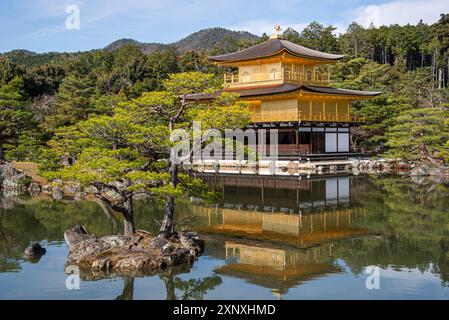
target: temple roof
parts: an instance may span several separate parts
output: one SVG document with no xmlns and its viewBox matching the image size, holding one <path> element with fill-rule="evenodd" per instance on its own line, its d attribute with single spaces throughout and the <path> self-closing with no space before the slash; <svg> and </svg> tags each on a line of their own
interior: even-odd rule
<svg viewBox="0 0 449 320">
<path fill-rule="evenodd" d="M 218 90 L 212 93 L 206 94 L 192 94 L 187 96 L 188 100 L 204 101 L 208 100 L 212 100 L 218 96 L 224 91 L 226 92 L 239 94 L 241 98 L 247 98 L 266 95 L 271 95 L 288 93 L 301 90 L 308 92 L 342 96 L 367 97 L 373 97 L 381 94 L 383 92 L 373 92 L 345 89 L 326 87 L 322 87 L 306 85 L 285 83 L 284 84 L 272 86 L 263 86 L 236 89 Z"/>
<path fill-rule="evenodd" d="M 377 92 L 365 91 L 346 89 L 327 87 L 312 86 L 304 85 L 303 88 L 306 91 L 314 92 L 319 93 L 334 94 L 339 95 L 360 96 L 366 96 L 368 97 L 377 96 L 383 93 L 381 92 Z"/>
<path fill-rule="evenodd" d="M 345 55 L 338 55 L 325 53 L 307 48 L 282 39 L 270 39 L 262 43 L 240 51 L 222 55 L 210 57 L 211 60 L 217 62 L 224 62 L 222 63 L 248 60 L 272 56 L 283 52 L 287 52 L 294 56 L 313 59 L 334 61 L 342 59 Z"/>
</svg>

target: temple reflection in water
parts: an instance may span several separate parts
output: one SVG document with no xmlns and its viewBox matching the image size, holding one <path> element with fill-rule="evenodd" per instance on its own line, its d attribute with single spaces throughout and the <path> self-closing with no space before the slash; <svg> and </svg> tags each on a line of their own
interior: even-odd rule
<svg viewBox="0 0 449 320">
<path fill-rule="evenodd" d="M 364 213 L 363 209 L 357 208 L 351 200 L 351 181 L 355 177 L 338 177 L 304 180 L 267 177 L 203 176 L 211 188 L 222 193 L 223 198 L 219 207 L 211 207 L 194 206 L 192 213 L 202 221 L 196 229 L 201 233 L 209 235 L 212 241 L 218 241 L 220 245 L 211 247 L 225 252 L 210 252 L 211 255 L 225 256 L 226 263 L 217 269 L 216 273 L 244 279 L 251 283 L 270 288 L 275 296 L 279 297 L 289 289 L 305 281 L 327 274 L 342 272 L 331 255 L 334 241 L 369 235 L 367 231 L 357 228 L 353 220 Z"/>
</svg>

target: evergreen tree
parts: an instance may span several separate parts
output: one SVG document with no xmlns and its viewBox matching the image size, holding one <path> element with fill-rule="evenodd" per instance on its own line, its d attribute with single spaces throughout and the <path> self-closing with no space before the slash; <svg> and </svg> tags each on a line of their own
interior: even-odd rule
<svg viewBox="0 0 449 320">
<path fill-rule="evenodd" d="M 325 52 L 334 53 L 338 52 L 338 42 L 336 36 L 332 33 L 337 29 L 329 25 L 326 27 L 319 23 L 314 21 L 304 28 L 300 35 L 300 44 L 309 48 L 320 51 Z"/>
<path fill-rule="evenodd" d="M 449 139 L 449 115 L 448 111 L 437 108 L 420 108 L 418 109 L 411 109 L 404 112 L 395 118 L 394 125 L 387 131 L 387 146 L 391 148 L 387 153 L 388 156 L 395 158 L 400 158 L 408 160 L 421 160 L 435 162 L 435 159 L 447 154 L 449 149 L 444 145 Z M 445 162 L 449 164 L 448 158 Z"/>
<path fill-rule="evenodd" d="M 32 114 L 25 110 L 26 96 L 24 89 L 24 81 L 20 78 L 16 77 L 6 84 L 0 87 L 0 162 L 5 161 L 5 149 L 9 149 L 14 147 L 21 132 L 30 128 L 32 120 Z"/>
<path fill-rule="evenodd" d="M 91 102 L 90 98 L 93 96 L 95 89 L 88 81 L 78 79 L 73 76 L 69 76 L 64 79 L 56 96 L 56 101 L 54 102 L 52 114 L 45 118 L 45 125 L 48 130 L 53 131 L 62 126 L 72 125 L 81 120 L 86 120 L 90 113 L 94 112 L 94 106 Z"/>
</svg>

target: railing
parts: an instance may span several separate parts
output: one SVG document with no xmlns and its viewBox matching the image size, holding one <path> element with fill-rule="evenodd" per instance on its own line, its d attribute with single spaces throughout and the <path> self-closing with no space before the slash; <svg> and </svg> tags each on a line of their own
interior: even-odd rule
<svg viewBox="0 0 449 320">
<path fill-rule="evenodd" d="M 264 81 L 277 80 L 289 80 L 305 82 L 329 83 L 329 77 L 327 74 L 315 73 L 298 73 L 292 72 L 288 70 L 285 70 L 282 72 L 265 73 L 259 74 L 239 75 L 238 73 L 226 73 L 224 76 L 224 80 L 225 84 L 240 83 L 247 83 Z"/>
<path fill-rule="evenodd" d="M 267 122 L 296 122 L 301 121 L 324 122 L 366 122 L 366 118 L 354 115 L 341 114 L 329 113 L 303 113 L 299 112 L 297 113 L 281 113 L 263 114 L 257 113 L 252 115 L 252 122 L 256 123 Z"/>
<path fill-rule="evenodd" d="M 277 144 L 277 154 L 280 155 L 286 156 L 303 155 L 310 153 L 310 144 L 289 144 L 285 145 L 281 144 Z M 255 145 L 248 145 L 248 149 L 253 150 L 253 151 L 260 150 L 261 146 Z M 271 149 L 273 147 L 268 144 L 265 149 L 266 155 L 270 155 Z"/>
</svg>

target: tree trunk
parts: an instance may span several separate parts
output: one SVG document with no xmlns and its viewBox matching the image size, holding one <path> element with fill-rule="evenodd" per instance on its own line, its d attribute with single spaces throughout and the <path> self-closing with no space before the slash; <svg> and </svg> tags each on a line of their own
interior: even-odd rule
<svg viewBox="0 0 449 320">
<path fill-rule="evenodd" d="M 170 237 L 174 231 L 174 217 L 175 203 L 175 199 L 174 195 L 169 195 L 166 197 L 165 216 L 160 229 L 160 235 L 166 238 Z M 171 185 L 174 189 L 177 186 L 178 182 L 179 165 L 172 161 L 169 171 L 171 178 Z"/>
<path fill-rule="evenodd" d="M 124 235 L 128 236 L 132 236 L 135 232 L 134 219 L 133 212 L 133 208 L 132 195 L 128 196 L 124 203 L 124 209 L 123 213 L 124 223 Z"/>
<path fill-rule="evenodd" d="M 441 163 L 440 163 L 431 156 L 428 150 L 426 145 L 424 144 L 423 143 L 420 147 L 421 158 L 427 160 L 431 163 L 437 167 L 440 167 L 441 165 Z"/>
<path fill-rule="evenodd" d="M 4 234 L 3 233 L 2 227 L 3 213 L 3 209 L 0 205 L 0 235 Z"/>
<path fill-rule="evenodd" d="M 440 68 L 438 68 L 438 89 L 442 89 L 443 77 L 443 70 Z"/>
<path fill-rule="evenodd" d="M 4 151 L 2 143 L 0 143 L 0 164 L 3 164 L 5 160 L 4 155 Z"/>
<path fill-rule="evenodd" d="M 434 81 L 436 80 L 435 73 L 435 53 L 433 53 L 431 61 L 431 72 L 432 80 Z M 431 86 L 434 87 L 434 85 Z"/>
<path fill-rule="evenodd" d="M 449 83 L 449 55 L 447 58 L 447 72 L 444 72 L 444 68 L 443 67 L 444 76 L 444 80 L 443 87 L 448 87 Z"/>
</svg>

